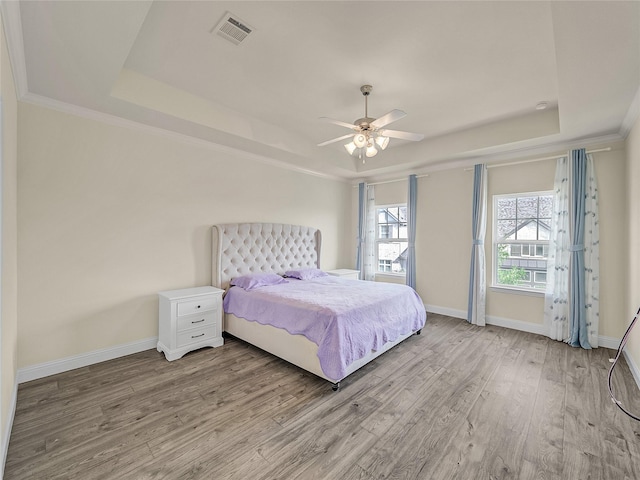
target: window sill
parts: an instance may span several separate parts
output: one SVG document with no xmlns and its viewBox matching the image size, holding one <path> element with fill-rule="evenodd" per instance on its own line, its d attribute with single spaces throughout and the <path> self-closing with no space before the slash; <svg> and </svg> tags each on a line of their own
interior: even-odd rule
<svg viewBox="0 0 640 480">
<path fill-rule="evenodd" d="M 528 296 L 539 297 L 543 298 L 545 294 L 545 291 L 526 290 L 514 288 L 503 286 L 496 286 L 494 285 L 490 287 L 490 290 L 494 292 L 512 294 Z"/>
<path fill-rule="evenodd" d="M 406 278 L 406 274 L 404 273 L 375 273 L 375 277 L 378 278 L 385 278 L 398 279 L 402 278 L 402 279 Z"/>
</svg>

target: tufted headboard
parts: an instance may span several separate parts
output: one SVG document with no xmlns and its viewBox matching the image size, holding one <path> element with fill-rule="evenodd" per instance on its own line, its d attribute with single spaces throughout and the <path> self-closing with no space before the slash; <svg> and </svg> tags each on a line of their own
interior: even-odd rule
<svg viewBox="0 0 640 480">
<path fill-rule="evenodd" d="M 212 227 L 212 285 L 226 290 L 232 278 L 250 273 L 269 272 L 281 274 L 290 269 L 303 268 L 320 268 L 321 231 L 314 228 L 294 225 L 266 223 L 237 223 L 216 225 Z"/>
</svg>

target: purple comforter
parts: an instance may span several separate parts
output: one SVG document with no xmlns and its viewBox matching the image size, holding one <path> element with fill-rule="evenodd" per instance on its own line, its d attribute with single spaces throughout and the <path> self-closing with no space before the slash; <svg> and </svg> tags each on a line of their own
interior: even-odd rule
<svg viewBox="0 0 640 480">
<path fill-rule="evenodd" d="M 235 287 L 230 288 L 224 299 L 224 311 L 245 319 L 282 328 L 293 334 L 301 334 L 318 345 L 318 355 L 321 367 L 326 376 L 335 381 L 341 380 L 346 374 L 347 367 L 373 350 L 377 350 L 388 342 L 397 340 L 400 336 L 423 328 L 426 320 L 425 308 L 418 294 L 411 288 L 405 285 L 344 279 L 338 277 L 327 276 L 306 280 L 287 279 L 288 283 L 263 287 L 250 291 Z"/>
</svg>

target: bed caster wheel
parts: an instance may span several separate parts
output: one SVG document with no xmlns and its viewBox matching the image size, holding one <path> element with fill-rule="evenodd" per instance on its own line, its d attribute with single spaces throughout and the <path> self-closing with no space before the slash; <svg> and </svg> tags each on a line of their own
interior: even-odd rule
<svg viewBox="0 0 640 480">
<path fill-rule="evenodd" d="M 421 335 L 421 328 L 420 330 L 416 331 L 416 335 Z"/>
<path fill-rule="evenodd" d="M 339 390 L 341 385 L 340 386 L 340 382 L 335 382 L 337 383 L 332 384 L 332 389 L 334 392 Z"/>
</svg>

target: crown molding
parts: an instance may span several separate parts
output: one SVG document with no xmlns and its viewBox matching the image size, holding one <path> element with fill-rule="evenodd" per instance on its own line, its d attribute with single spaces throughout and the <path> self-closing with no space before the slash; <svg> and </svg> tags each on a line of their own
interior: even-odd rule
<svg viewBox="0 0 640 480">
<path fill-rule="evenodd" d="M 620 132 L 621 136 L 626 139 L 631 130 L 640 116 L 640 86 L 639 86 L 634 97 L 630 106 L 621 125 Z"/>
<path fill-rule="evenodd" d="M 2 17 L 7 45 L 13 74 L 17 97 L 20 101 L 28 92 L 28 88 L 26 66 L 24 51 L 22 24 L 20 12 L 20 2 L 16 1 L 5 1 L 0 1 L 0 12 Z"/>
</svg>

